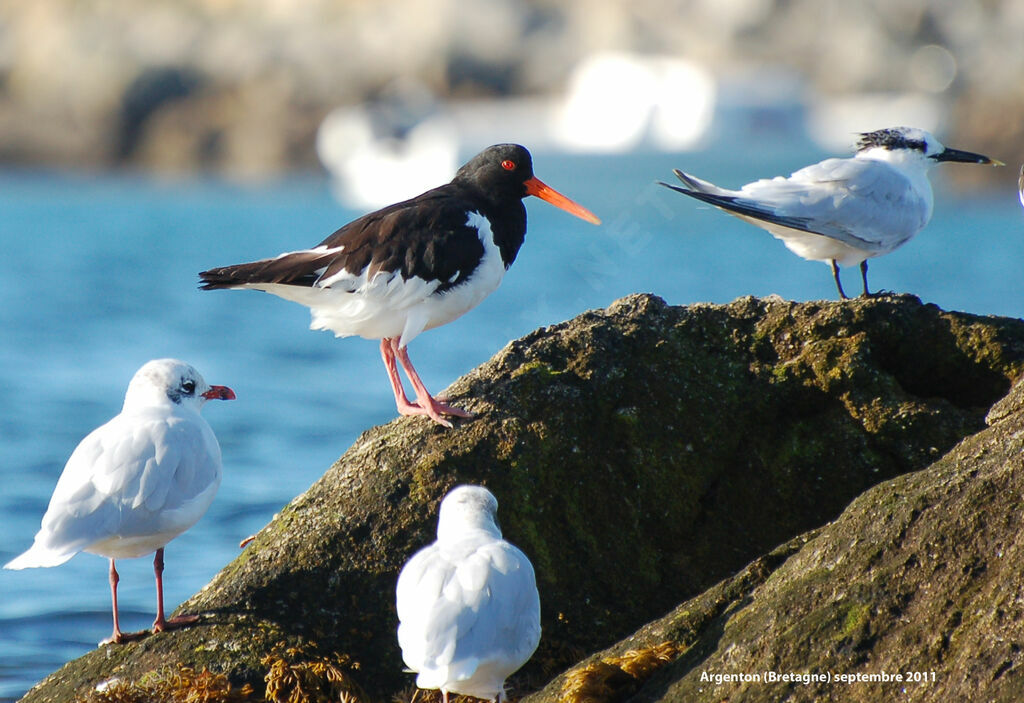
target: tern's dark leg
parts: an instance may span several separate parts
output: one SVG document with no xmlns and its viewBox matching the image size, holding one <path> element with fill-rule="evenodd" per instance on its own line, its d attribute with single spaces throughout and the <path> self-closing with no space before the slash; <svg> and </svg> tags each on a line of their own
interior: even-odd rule
<svg viewBox="0 0 1024 703">
<path fill-rule="evenodd" d="M 839 272 L 839 267 L 835 259 L 831 259 L 831 263 L 832 271 L 839 295 L 842 300 L 846 300 L 849 298 L 845 293 L 841 284 Z"/>
<path fill-rule="evenodd" d="M 867 278 L 868 264 L 866 259 L 860 263 L 860 268 L 862 276 L 863 288 L 863 297 L 871 297 L 868 287 Z"/>
<path fill-rule="evenodd" d="M 179 616 L 166 620 L 164 612 L 162 574 L 164 569 L 164 548 L 159 548 L 156 552 L 154 560 L 154 570 L 157 593 L 157 615 L 152 627 L 153 632 L 159 632 L 194 623 L 200 618 L 196 615 Z"/>
</svg>

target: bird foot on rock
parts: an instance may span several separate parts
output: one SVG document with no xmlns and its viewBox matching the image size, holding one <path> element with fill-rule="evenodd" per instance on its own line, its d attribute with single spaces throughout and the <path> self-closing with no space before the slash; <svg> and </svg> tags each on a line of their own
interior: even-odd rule
<svg viewBox="0 0 1024 703">
<path fill-rule="evenodd" d="M 400 415 L 407 416 L 426 415 L 439 424 L 449 428 L 453 427 L 452 423 L 442 416 L 447 415 L 463 418 L 470 418 L 475 417 L 472 413 L 450 405 L 438 399 L 428 396 L 414 402 L 400 403 L 397 407 Z"/>
<path fill-rule="evenodd" d="M 150 634 L 150 630 L 144 630 L 126 633 L 119 630 L 113 632 L 111 636 L 99 642 L 99 646 L 111 644 L 122 644 L 133 641 L 141 640 Z"/>
<path fill-rule="evenodd" d="M 176 629 L 197 623 L 200 619 L 200 615 L 182 615 L 166 619 L 154 621 L 152 628 L 153 633 L 161 632 Z"/>
</svg>

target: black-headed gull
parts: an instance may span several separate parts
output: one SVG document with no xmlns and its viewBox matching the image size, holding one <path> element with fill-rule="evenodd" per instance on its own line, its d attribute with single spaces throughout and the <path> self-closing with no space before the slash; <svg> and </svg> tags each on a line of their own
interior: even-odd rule
<svg viewBox="0 0 1024 703">
<path fill-rule="evenodd" d="M 197 522 L 210 506 L 221 480 L 221 452 L 213 431 L 200 414 L 200 407 L 209 399 L 234 400 L 233 390 L 223 386 L 210 386 L 193 367 L 176 359 L 150 360 L 138 370 L 129 384 L 121 413 L 86 436 L 71 455 L 59 479 L 31 548 L 4 566 L 8 569 L 58 566 L 82 550 L 109 558 L 114 631 L 107 642 L 121 643 L 144 633 L 125 634 L 119 628 L 115 559 L 139 557 L 155 551 L 154 567 L 157 595 L 157 614 L 152 631 L 157 632 L 196 621 L 196 615 L 167 619 L 164 614 L 162 578 L 164 545 Z"/>
<path fill-rule="evenodd" d="M 999 165 L 1003 163 L 978 154 L 946 148 L 931 134 L 918 128 L 898 127 L 862 133 L 853 158 L 832 158 L 796 171 L 790 176 L 754 181 L 737 190 L 728 190 L 677 170 L 673 171 L 684 186 L 662 185 L 708 203 L 770 232 L 801 258 L 830 263 L 840 298 L 847 299 L 839 278 L 839 266 L 860 265 L 865 296 L 869 296 L 867 281 L 867 259 L 888 254 L 911 239 L 932 218 L 933 192 L 926 173 L 934 163 L 946 161 Z"/>
<path fill-rule="evenodd" d="M 464 485 L 451 490 L 441 503 L 436 542 L 419 551 L 403 566 L 396 588 L 397 611 L 399 619 L 398 638 L 405 664 L 418 675 L 416 682 L 421 689 L 441 689 L 445 703 L 450 692 L 498 701 L 504 693 L 504 680 L 523 665 L 535 651 L 541 635 L 539 596 L 531 563 L 520 550 L 503 539 L 496 521 L 497 502 L 492 493 L 483 487 Z"/>
<path fill-rule="evenodd" d="M 444 416 L 470 417 L 470 413 L 442 402 L 430 395 L 410 361 L 406 346 L 421 332 L 449 323 L 475 307 L 496 288 L 515 259 L 526 235 L 527 219 L 522 199 L 531 194 L 593 224 L 601 222 L 591 213 L 534 177 L 530 152 L 520 145 L 504 144 L 489 147 L 460 168 L 450 183 L 364 216 L 340 228 L 314 248 L 281 254 L 276 258 L 208 270 L 200 273 L 203 289 L 247 288 L 262 290 L 309 307 L 312 315 L 311 329 L 331 330 L 339 337 L 358 335 L 371 340 L 377 338 L 400 415 L 425 415 L 447 427 L 453 426 Z M 415 391 L 416 402 L 408 401 L 396 365 L 401 364 Z"/>
</svg>

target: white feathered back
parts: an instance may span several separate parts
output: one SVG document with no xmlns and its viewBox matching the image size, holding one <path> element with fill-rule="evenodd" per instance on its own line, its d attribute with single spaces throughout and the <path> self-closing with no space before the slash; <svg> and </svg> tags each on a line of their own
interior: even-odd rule
<svg viewBox="0 0 1024 703">
<path fill-rule="evenodd" d="M 520 550 L 503 539 L 495 520 L 497 501 L 486 488 L 460 485 L 445 497 L 440 510 L 437 541 L 414 554 L 400 573 L 396 592 L 399 621 L 398 637 L 406 666 L 418 673 L 417 686 L 494 700 L 502 692 L 505 679 L 525 664 L 538 645 L 540 637 L 540 603 L 532 565 Z"/>
</svg>

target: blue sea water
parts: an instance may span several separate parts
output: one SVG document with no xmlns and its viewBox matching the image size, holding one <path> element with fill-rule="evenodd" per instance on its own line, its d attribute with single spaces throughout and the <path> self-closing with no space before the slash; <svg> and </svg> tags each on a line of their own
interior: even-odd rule
<svg viewBox="0 0 1024 703">
<path fill-rule="evenodd" d="M 225 479 L 209 514 L 167 548 L 166 597 L 170 610 L 201 587 L 238 553 L 239 540 L 259 530 L 285 503 L 308 487 L 366 429 L 396 416 L 376 342 L 308 331 L 309 313 L 297 305 L 255 292 L 200 292 L 195 272 L 312 245 L 357 214 L 332 201 L 326 181 L 313 174 L 245 188 L 209 179 L 170 182 L 134 175 L 64 174 L 0 171 L 0 513 L 4 526 L 0 564 L 28 548 L 66 458 L 85 434 L 118 412 L 130 375 L 148 359 L 172 355 L 193 363 L 210 382 L 233 387 L 237 401 L 209 404 L 203 412 L 221 440 Z M 519 336 L 634 292 L 655 292 L 671 303 L 724 302 L 749 294 L 803 300 L 836 297 L 828 267 L 797 258 L 765 232 L 655 185 L 677 166 L 727 186 L 790 171 L 824 156 L 809 145 L 794 149 L 762 144 L 758 149 L 716 149 L 698 153 L 577 156 L 535 154 L 537 176 L 602 216 L 605 225 L 596 228 L 532 198 L 526 201 L 531 225 L 526 243 L 500 289 L 466 317 L 416 339 L 409 350 L 428 387 L 436 392 Z M 968 196 L 952 192 L 941 168 L 935 169 L 936 209 L 929 228 L 899 251 L 871 263 L 871 286 L 915 294 L 946 309 L 1019 317 L 1024 314 L 1019 271 L 1024 258 L 1024 214 L 1017 199 L 1013 164 L 995 188 Z M 111 630 L 106 562 L 85 553 L 58 568 L 0 572 L 0 702 L 15 698 L 66 661 L 93 648 Z M 122 622 L 126 630 L 148 627 L 155 609 L 150 558 L 119 561 Z M 848 293 L 860 291 L 857 269 L 844 270 Z"/>
</svg>

